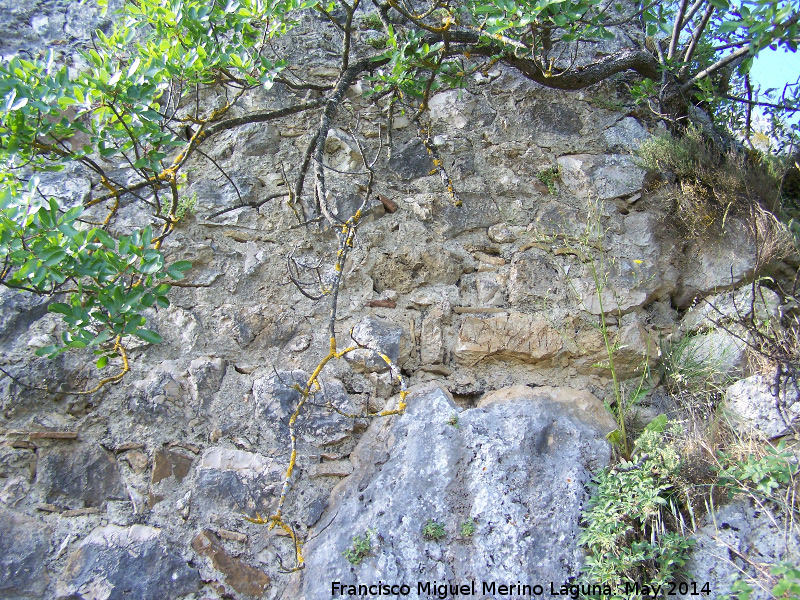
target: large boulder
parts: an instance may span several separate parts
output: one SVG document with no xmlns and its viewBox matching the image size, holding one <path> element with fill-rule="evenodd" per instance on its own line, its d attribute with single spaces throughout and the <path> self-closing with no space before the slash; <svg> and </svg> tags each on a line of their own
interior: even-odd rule
<svg viewBox="0 0 800 600">
<path fill-rule="evenodd" d="M 351 456 L 355 471 L 334 490 L 332 505 L 305 547 L 307 560 L 298 597 L 308 600 L 330 596 L 332 582 L 410 584 L 410 598 L 422 597 L 416 581 L 456 582 L 481 587 L 482 581 L 533 584 L 553 581 L 558 586 L 578 574 L 584 554 L 577 544 L 580 516 L 591 471 L 606 465 L 611 451 L 603 435 L 614 426 L 599 400 L 587 392 L 550 388 L 532 389 L 525 386 L 504 389 L 485 397 L 477 408 L 460 411 L 445 391 L 434 385 L 414 393 L 403 416 L 374 422 Z M 371 551 L 357 564 L 351 564 L 343 553 L 352 548 L 354 535 L 364 537 L 370 529 Z M 427 540 L 422 528 L 440 523 L 445 536 Z"/>
<path fill-rule="evenodd" d="M 685 568 L 688 581 L 711 582 L 711 594 L 702 596 L 710 600 L 727 597 L 734 582 L 744 579 L 753 589 L 750 600 L 767 600 L 773 597 L 769 592 L 774 584 L 763 565 L 769 565 L 788 560 L 796 565 L 800 556 L 800 540 L 794 532 L 796 527 L 786 521 L 786 517 L 778 512 L 766 510 L 763 503 L 741 499 L 725 506 L 706 518 L 701 529 L 694 536 L 695 544 L 691 558 Z"/>
<path fill-rule="evenodd" d="M 798 430 L 800 422 L 800 395 L 795 382 L 786 380 L 776 388 L 762 375 L 755 375 L 739 381 L 727 389 L 725 399 L 725 407 L 734 421 L 747 428 L 752 428 L 768 438 L 779 437 Z"/>
</svg>

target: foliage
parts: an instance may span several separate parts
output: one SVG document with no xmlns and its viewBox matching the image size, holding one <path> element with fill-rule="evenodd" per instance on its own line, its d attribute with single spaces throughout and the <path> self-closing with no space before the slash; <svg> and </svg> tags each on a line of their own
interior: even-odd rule
<svg viewBox="0 0 800 600">
<path fill-rule="evenodd" d="M 103 228 L 76 228 L 85 209 L 79 206 L 63 211 L 54 199 L 47 201 L 36 191 L 37 183 L 35 177 L 20 194 L 8 187 L 0 192 L 0 254 L 6 263 L 1 277 L 7 286 L 45 294 L 61 293 L 66 301 L 49 304 L 49 311 L 62 315 L 67 327 L 62 337 L 62 343 L 37 350 L 38 355 L 54 356 L 70 348 L 95 348 L 100 355 L 97 366 L 102 368 L 118 350 L 116 344 L 125 336 L 134 335 L 150 343 L 158 343 L 161 339 L 158 334 L 143 327 L 145 319 L 141 312 L 154 305 L 165 307 L 170 305 L 165 295 L 171 289 L 165 278 L 180 279 L 191 264 L 183 261 L 167 266 L 159 250 L 153 248 L 153 231 L 150 226 L 114 240 Z"/>
<path fill-rule="evenodd" d="M 797 565 L 787 562 L 783 562 L 772 567 L 770 571 L 772 575 L 778 576 L 781 578 L 772 589 L 772 594 L 777 598 L 785 598 L 791 600 L 800 600 L 800 570 Z"/>
<path fill-rule="evenodd" d="M 556 183 L 560 178 L 560 172 L 558 166 L 557 166 L 540 171 L 537 175 L 537 179 L 542 183 L 547 186 L 548 190 L 551 195 L 556 195 L 558 190 Z"/>
<path fill-rule="evenodd" d="M 41 61 L 15 57 L 0 65 L 0 182 L 0 257 L 3 261 L 1 284 L 59 298 L 48 309 L 63 316 L 66 328 L 60 344 L 39 349 L 36 354 L 54 356 L 68 348 L 94 348 L 100 368 L 124 350 L 124 340 L 131 334 L 153 344 L 161 341 L 161 336 L 145 327 L 145 309 L 168 306 L 169 280 L 182 279 L 190 264 L 183 261 L 168 266 L 159 247 L 176 222 L 193 209 L 193 199 L 179 197 L 182 180 L 177 176 L 189 153 L 175 150 L 188 144 L 182 132 L 185 123 L 202 121 L 203 114 L 180 112 L 190 90 L 215 85 L 223 73 L 241 86 L 270 86 L 284 63 L 274 62 L 260 54 L 265 41 L 288 30 L 294 24 L 289 13 L 308 6 L 289 1 L 266 5 L 245 0 L 212 7 L 200 2 L 163 2 L 148 0 L 125 4 L 110 35 L 99 32 L 93 48 L 82 53 L 88 67 L 77 72 L 57 63 L 52 51 Z M 60 170 L 75 162 L 99 177 L 106 193 L 80 205 L 64 205 L 42 193 L 37 173 Z M 133 197 L 142 203 L 142 227 L 121 236 L 112 224 L 121 200 Z M 121 160 L 128 165 L 127 184 L 111 173 L 108 165 Z"/>
<path fill-rule="evenodd" d="M 352 540 L 352 547 L 345 550 L 342 554 L 348 561 L 351 564 L 357 566 L 372 552 L 372 537 L 376 534 L 375 530 L 367 528 L 363 536 L 354 536 Z"/>
<path fill-rule="evenodd" d="M 722 460 L 723 465 L 727 463 L 732 463 L 720 470 L 719 477 L 719 484 L 729 490 L 730 495 L 743 492 L 753 492 L 769 499 L 778 499 L 775 495 L 776 490 L 794 486 L 796 476 L 800 467 L 793 453 L 786 450 L 786 442 L 782 440 L 776 447 L 768 444 L 765 448 L 767 454 L 759 459 L 751 455 L 744 460 L 738 460 L 734 461 Z M 777 500 L 782 503 L 783 498 Z"/>
<path fill-rule="evenodd" d="M 764 510 L 773 505 L 789 516 L 788 520 L 793 529 L 797 515 L 800 511 L 797 502 L 797 475 L 800 468 L 795 455 L 786 448 L 786 443 L 783 439 L 776 447 L 766 443 L 762 457 L 750 454 L 741 459 L 736 459 L 724 453 L 719 454 L 719 468 L 717 485 L 728 491 L 729 496 L 740 495 L 753 498 Z M 795 564 L 783 561 L 769 565 L 769 572 L 773 577 L 771 590 L 774 598 L 800 599 L 800 571 Z M 731 587 L 730 593 L 727 597 L 739 600 L 748 600 L 753 592 L 753 587 L 744 579 L 738 579 Z"/>
<path fill-rule="evenodd" d="M 666 585 L 678 576 L 687 560 L 693 541 L 687 538 L 682 512 L 686 510 L 680 495 L 676 490 L 676 481 L 681 462 L 679 453 L 673 446 L 664 443 L 662 434 L 653 430 L 645 430 L 636 442 L 632 461 L 623 461 L 615 467 L 602 470 L 595 478 L 595 489 L 583 514 L 584 528 L 580 540 L 589 553 L 582 576 L 587 582 L 614 582 L 619 586 L 616 592 L 620 597 L 636 597 L 623 595 L 624 583 L 646 582 L 653 585 Z M 680 532 L 670 531 L 676 522 L 682 526 Z"/>
<path fill-rule="evenodd" d="M 437 522 L 429 518 L 422 529 L 422 535 L 425 540 L 438 541 L 446 536 L 443 524 Z"/>
<path fill-rule="evenodd" d="M 460 524 L 459 528 L 459 532 L 462 537 L 470 537 L 475 534 L 476 528 L 476 523 L 474 519 L 468 519 Z"/>
</svg>

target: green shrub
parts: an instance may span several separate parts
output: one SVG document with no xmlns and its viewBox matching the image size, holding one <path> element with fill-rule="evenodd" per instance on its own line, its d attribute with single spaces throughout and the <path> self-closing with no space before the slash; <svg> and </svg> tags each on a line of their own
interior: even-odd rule
<svg viewBox="0 0 800 600">
<path fill-rule="evenodd" d="M 602 470 L 595 478 L 595 490 L 583 514 L 584 530 L 579 541 L 589 552 L 581 578 L 588 582 L 614 582 L 619 586 L 616 591 L 619 598 L 638 598 L 634 593 L 625 594 L 625 584 L 645 583 L 664 586 L 674 580 L 688 559 L 693 541 L 688 538 L 683 515 L 686 511 L 675 485 L 681 462 L 680 455 L 673 445 L 665 444 L 661 433 L 647 429 L 636 441 L 632 461 Z M 681 532 L 669 531 L 678 527 Z"/>
<path fill-rule="evenodd" d="M 542 183 L 547 186 L 548 190 L 551 195 L 556 195 L 558 191 L 556 184 L 556 182 L 560 180 L 560 171 L 558 166 L 556 166 L 540 171 L 537 175 L 538 180 Z"/>
<path fill-rule="evenodd" d="M 723 455 L 723 467 L 719 473 L 719 484 L 727 488 L 731 496 L 737 493 L 756 493 L 779 504 L 784 505 L 784 499 L 778 490 L 786 490 L 794 486 L 797 473 L 800 468 L 793 453 L 786 450 L 786 444 L 783 440 L 775 447 L 767 444 L 765 448 L 766 454 L 760 458 L 750 455 L 743 460 L 731 460 Z M 791 494 L 792 501 L 795 495 Z"/>
<path fill-rule="evenodd" d="M 640 165 L 648 170 L 671 175 L 675 182 L 666 187 L 666 195 L 673 203 L 675 217 L 689 236 L 705 236 L 711 231 L 721 231 L 730 214 L 749 214 L 750 207 L 757 205 L 779 213 L 781 177 L 785 168 L 780 159 L 755 151 L 739 152 L 727 151 L 718 147 L 697 127 L 689 126 L 680 138 L 669 135 L 655 136 L 643 141 L 637 152 Z"/>
</svg>

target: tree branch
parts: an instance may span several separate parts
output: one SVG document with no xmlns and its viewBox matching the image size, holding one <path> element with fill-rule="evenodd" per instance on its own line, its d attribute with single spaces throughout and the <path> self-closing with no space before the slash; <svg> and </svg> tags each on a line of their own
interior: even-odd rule
<svg viewBox="0 0 800 600">
<path fill-rule="evenodd" d="M 255 113 L 234 118 L 214 124 L 208 127 L 202 132 L 205 139 L 220 132 L 238 127 L 246 124 L 271 121 L 280 118 L 315 108 L 319 107 L 325 102 L 323 98 L 301 104 L 262 113 Z"/>
</svg>

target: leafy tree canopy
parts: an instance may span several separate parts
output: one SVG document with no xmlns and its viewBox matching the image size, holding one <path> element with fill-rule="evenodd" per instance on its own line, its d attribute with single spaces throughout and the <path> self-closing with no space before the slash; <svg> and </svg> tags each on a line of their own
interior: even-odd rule
<svg viewBox="0 0 800 600">
<path fill-rule="evenodd" d="M 565 90 L 582 89 L 624 72 L 634 75 L 633 94 L 674 128 L 686 122 L 688 106 L 699 103 L 749 119 L 749 109 L 762 102 L 779 115 L 800 108 L 800 84 L 791 85 L 767 98 L 755 96 L 747 75 L 754 56 L 767 47 L 798 49 L 800 10 L 795 0 L 692 0 L 637 2 L 610 0 L 471 0 L 464 2 L 273 0 L 127 0 L 107 34 L 98 31 L 80 69 L 59 64 L 51 52 L 38 59 L 14 58 L 0 64 L 0 283 L 56 298 L 49 310 L 62 314 L 67 327 L 60 344 L 37 351 L 52 356 L 68 348 L 91 347 L 98 355 L 98 368 L 122 353 L 129 335 L 156 344 L 161 336 L 145 327 L 145 309 L 168 304 L 169 283 L 183 277 L 189 263 L 167 264 L 159 248 L 179 220 L 183 169 L 208 141 L 224 131 L 314 110 L 320 125 L 309 133 L 307 150 L 287 176 L 287 193 L 240 205 L 256 207 L 284 195 L 301 222 L 339 218 L 329 210 L 322 161 L 325 142 L 346 92 L 360 79 L 374 102 L 390 97 L 388 119 L 401 107 L 408 111 L 426 141 L 423 117 L 433 90 L 465 86 L 470 76 L 500 62 L 543 86 Z M 316 82 L 304 68 L 303 57 L 280 50 L 283 36 L 311 18 L 326 24 L 340 39 L 339 77 L 333 84 Z M 63 206 L 42 192 L 38 175 L 63 169 L 73 163 L 93 174 L 105 190 L 76 206 Z M 279 102 L 249 114 L 240 109 L 246 96 L 278 85 L 304 99 L 288 106 Z M 120 203 L 132 201 L 142 205 L 141 229 L 121 235 L 113 226 Z M 435 167 L 444 169 L 429 142 Z M 458 202 L 445 171 L 441 176 Z"/>
</svg>

